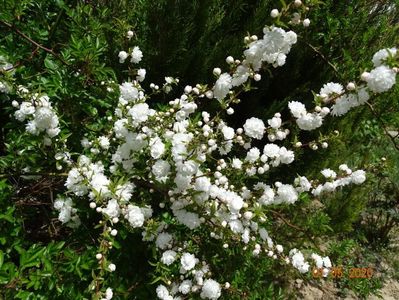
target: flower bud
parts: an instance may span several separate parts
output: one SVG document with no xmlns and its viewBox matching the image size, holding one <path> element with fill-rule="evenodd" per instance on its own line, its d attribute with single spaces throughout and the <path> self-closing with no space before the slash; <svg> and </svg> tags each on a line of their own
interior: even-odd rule
<svg viewBox="0 0 399 300">
<path fill-rule="evenodd" d="M 300 0 L 295 0 L 294 3 L 295 6 L 298 7 L 302 5 L 302 1 Z"/>
<path fill-rule="evenodd" d="M 356 89 L 356 85 L 352 82 L 350 82 L 348 83 L 346 88 L 348 89 L 346 90 L 352 91 Z"/>
<path fill-rule="evenodd" d="M 370 76 L 370 73 L 368 72 L 363 72 L 361 75 L 361 80 L 366 81 L 367 81 Z"/>
<path fill-rule="evenodd" d="M 278 17 L 279 15 L 279 11 L 277 9 L 273 9 L 270 14 L 271 17 L 274 18 Z"/>
<path fill-rule="evenodd" d="M 235 63 L 234 62 L 234 58 L 232 56 L 228 56 L 226 59 L 226 63 L 231 64 Z"/>
<path fill-rule="evenodd" d="M 219 76 L 221 73 L 221 69 L 219 68 L 215 68 L 213 69 L 213 73 L 215 76 Z"/>
</svg>

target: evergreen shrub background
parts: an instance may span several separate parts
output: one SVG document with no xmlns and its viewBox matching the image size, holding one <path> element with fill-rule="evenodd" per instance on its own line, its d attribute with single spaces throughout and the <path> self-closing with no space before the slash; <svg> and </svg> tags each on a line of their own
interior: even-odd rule
<svg viewBox="0 0 399 300">
<path fill-rule="evenodd" d="M 279 1 L 204 0 L 190 1 L 167 0 L 153 1 L 142 0 L 120 1 L 4 0 L 0 14 L 0 55 L 16 67 L 9 81 L 24 82 L 31 90 L 45 91 L 58 106 L 65 124 L 73 134 L 69 137 L 61 134 L 61 138 L 68 139 L 72 152 L 80 152 L 80 139 L 87 130 L 93 136 L 107 125 L 102 117 L 111 115 L 116 97 L 106 91 L 101 82 L 113 78 L 117 83 L 128 76 L 119 64 L 117 54 L 123 48 L 127 48 L 126 32 L 133 29 L 136 35 L 128 45 L 139 45 L 144 54 L 143 66 L 147 69 L 146 83 L 161 83 L 167 75 L 181 78 L 181 85 L 212 82 L 212 67 L 225 66 L 226 55 L 238 56 L 243 50 L 243 38 L 247 33 L 260 34 L 264 25 L 270 21 L 269 11 L 279 5 Z M 63 189 L 63 177 L 48 175 L 56 172 L 54 155 L 25 133 L 23 127 L 13 120 L 10 96 L 0 94 L 0 299 L 89 299 L 91 294 L 86 290 L 92 278 L 91 270 L 96 267 L 96 215 L 81 216 L 84 225 L 73 231 L 60 225 L 52 209 L 52 201 Z M 323 131 L 339 130 L 340 134 L 326 150 L 317 153 L 303 152 L 302 163 L 286 172 L 272 173 L 275 178 L 293 179 L 299 172 L 309 174 L 326 166 L 336 167 L 343 161 L 354 167 L 368 167 L 369 178 L 366 184 L 351 190 L 345 190 L 328 199 L 319 199 L 323 210 L 315 213 L 315 203 L 305 199 L 305 205 L 282 208 L 278 214 L 290 217 L 290 222 L 304 231 L 298 231 L 282 222 L 274 230 L 292 241 L 293 246 L 300 247 L 308 240 L 331 251 L 335 259 L 349 266 L 364 262 L 370 247 L 377 252 L 390 246 L 390 235 L 399 221 L 398 203 L 399 187 L 399 151 L 383 129 L 399 129 L 399 90 L 397 86 L 393 93 L 375 100 L 374 113 L 367 107 L 352 112 L 325 125 Z M 301 37 L 291 53 L 284 67 L 269 74 L 265 73 L 256 90 L 244 95 L 241 103 L 236 109 L 239 113 L 227 121 L 238 128 L 248 116 L 255 116 L 266 119 L 287 105 L 287 101 L 298 99 L 312 101 L 311 90 L 318 91 L 322 84 L 329 81 L 347 82 L 370 64 L 370 58 L 378 49 L 398 44 L 399 28 L 398 1 L 344 0 L 340 1 L 326 0 L 310 12 L 311 27 L 299 33 Z M 208 257 L 220 268 L 214 271 L 222 278 L 231 278 L 231 270 L 239 269 L 234 275 L 234 284 L 244 288 L 232 291 L 224 299 L 283 299 L 290 281 L 300 275 L 273 261 L 256 261 L 253 257 L 238 256 L 238 249 L 231 248 L 219 257 Z M 114 255 L 118 271 L 111 282 L 120 299 L 154 299 L 153 284 L 158 280 L 152 274 L 153 251 L 141 242 L 141 236 L 121 231 Z M 351 289 L 361 296 L 374 292 L 382 283 L 378 279 L 357 285 L 350 282 L 340 282 L 340 289 Z M 22 35 L 53 51 L 53 55 L 28 42 Z M 204 236 L 204 245 L 220 249 L 220 245 L 208 242 Z M 167 100 L 160 97 L 153 105 L 161 105 Z M 20 176 L 27 173 L 40 173 L 39 177 Z M 304 139 L 311 140 L 316 137 L 309 133 Z M 380 220 L 369 217 L 380 214 Z M 210 102 L 206 110 L 213 109 Z"/>
</svg>

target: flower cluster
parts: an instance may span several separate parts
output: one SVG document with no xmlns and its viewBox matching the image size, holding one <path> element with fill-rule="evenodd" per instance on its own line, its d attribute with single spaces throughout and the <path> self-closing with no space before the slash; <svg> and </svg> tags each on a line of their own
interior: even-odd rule
<svg viewBox="0 0 399 300">
<path fill-rule="evenodd" d="M 149 96 L 141 85 L 146 73 L 146 69 L 138 69 L 131 79 L 119 85 L 119 100 L 113 116 L 109 118 L 110 130 L 97 137 L 82 139 L 83 152 L 72 166 L 65 183 L 68 198 L 59 198 L 54 204 L 61 222 L 78 224 L 72 199 L 87 198 L 89 207 L 101 215 L 105 232 L 117 237 L 117 225 L 142 231 L 143 241 L 152 242 L 158 251 L 160 263 L 178 270 L 167 283 L 158 286 L 155 291 L 159 299 L 168 300 L 185 299 L 191 293 L 198 293 L 202 299 L 219 299 L 222 291 L 221 284 L 211 277 L 211 266 L 190 245 L 195 243 L 194 239 L 173 235 L 173 226 L 183 226 L 194 235 L 201 229 L 213 239 L 222 240 L 224 249 L 236 244 L 258 258 L 278 259 L 304 273 L 309 271 L 310 264 L 298 249 L 285 250 L 268 235 L 274 221 L 268 217 L 270 205 L 292 205 L 300 200 L 302 195 L 318 197 L 350 184 L 361 184 L 367 179 L 363 170 L 351 171 L 347 165 L 340 165 L 338 174 L 329 168 L 321 171 L 324 183 L 301 176 L 290 182 L 275 181 L 269 177 L 270 169 L 292 164 L 297 156 L 289 143 L 281 145 L 291 132 L 284 128 L 281 114 L 277 113 L 266 122 L 256 117 L 248 118 L 241 128 L 233 129 L 221 117 L 224 113 L 235 114 L 232 105 L 239 102 L 238 96 L 244 87 L 261 79 L 260 70 L 266 64 L 279 68 L 285 64 L 288 53 L 297 40 L 297 33 L 273 26 L 263 28 L 263 39 L 253 36 L 245 38 L 246 46 L 241 60 L 229 56 L 225 59 L 230 69 L 224 73 L 219 67 L 212 70 L 217 79 L 213 85 L 186 86 L 180 96 L 170 101 L 166 107 L 156 110 L 148 105 Z M 385 92 L 395 84 L 397 71 L 386 64 L 396 52 L 395 48 L 381 50 L 375 54 L 373 60 L 375 67 L 371 72 L 361 76 L 367 85 L 348 84 L 346 89 L 339 83 L 326 83 L 316 96 L 317 106 L 309 112 L 302 102 L 290 101 L 288 107 L 300 130 L 310 131 L 320 127 L 327 115 L 339 116 L 369 100 L 370 94 Z M 35 135 L 45 131 L 49 138 L 59 134 L 58 118 L 47 96 L 34 95 L 29 100 L 16 105 L 15 117 L 21 121 L 28 119 L 27 131 Z M 221 113 L 212 115 L 206 111 L 199 111 L 200 103 L 203 99 L 216 99 L 222 107 Z M 142 59 L 142 53 L 137 46 L 128 52 L 122 51 L 118 54 L 121 64 L 130 56 L 131 63 L 138 64 Z M 311 257 L 316 265 L 328 272 L 332 265 L 329 259 L 314 253 Z M 178 80 L 167 76 L 162 90 L 167 94 Z M 163 213 L 172 214 L 172 225 L 165 223 L 159 216 Z M 103 299 L 111 299 L 114 293 L 108 288 Z M 164 200 L 154 204 L 154 192 Z M 115 270 L 116 265 L 106 263 L 107 270 Z M 103 262 L 105 252 L 98 255 L 99 264 Z M 159 87 L 153 83 L 149 86 L 154 91 L 159 91 Z M 295 6 L 302 6 L 302 1 L 295 1 Z M 310 26 L 304 19 L 303 26 Z M 271 15 L 279 16 L 278 10 Z M 266 135 L 268 141 L 262 141 Z"/>
<path fill-rule="evenodd" d="M 22 122 L 28 120 L 26 127 L 27 132 L 34 135 L 38 135 L 43 132 L 45 133 L 44 140 L 46 144 L 52 144 L 50 139 L 56 136 L 60 133 L 59 120 L 56 112 L 53 108 L 48 96 L 36 94 L 30 96 L 27 89 L 23 87 L 19 87 L 19 93 L 27 98 L 26 100 L 20 103 L 13 101 L 13 106 L 17 108 L 14 115 L 17 120 Z"/>
</svg>

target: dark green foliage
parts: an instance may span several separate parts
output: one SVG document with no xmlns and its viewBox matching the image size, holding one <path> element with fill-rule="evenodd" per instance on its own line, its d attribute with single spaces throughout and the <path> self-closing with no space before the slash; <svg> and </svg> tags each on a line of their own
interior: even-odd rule
<svg viewBox="0 0 399 300">
<path fill-rule="evenodd" d="M 161 84 L 168 75 L 182 78 L 182 85 L 213 82 L 212 67 L 226 68 L 225 57 L 231 55 L 238 58 L 243 49 L 243 37 L 249 33 L 261 35 L 262 26 L 270 22 L 269 11 L 281 3 L 277 1 L 230 1 L 214 0 L 180 1 L 174 0 L 138 1 L 55 1 L 4 1 L 0 15 L 0 51 L 16 68 L 11 80 L 22 82 L 34 91 L 45 91 L 58 106 L 59 112 L 72 135 L 61 132 L 60 138 L 68 141 L 72 157 L 81 151 L 80 139 L 85 132 L 92 137 L 108 126 L 103 117 L 113 114 L 112 108 L 117 100 L 116 93 L 109 93 L 101 82 L 112 78 L 116 83 L 133 75 L 118 63 L 117 52 L 138 44 L 144 53 L 143 65 L 147 70 L 147 85 L 151 82 Z M 27 136 L 21 126 L 13 120 L 9 97 L 0 94 L 0 171 L 8 180 L 0 181 L 0 299 L 89 299 L 91 294 L 87 290 L 95 265 L 96 242 L 94 229 L 82 228 L 76 231 L 63 228 L 54 219 L 51 197 L 63 191 L 63 178 L 20 178 L 23 169 L 32 172 L 56 172 L 54 153 L 39 145 L 38 140 Z M 317 153 L 305 150 L 300 153 L 302 163 L 286 171 L 278 169 L 269 176 L 285 182 L 292 181 L 298 173 L 319 176 L 318 171 L 327 166 L 336 168 L 343 161 L 354 168 L 366 166 L 371 171 L 367 184 L 352 190 L 344 189 L 333 197 L 312 201 L 304 196 L 298 205 L 270 210 L 268 217 L 275 222 L 274 230 L 280 241 L 290 241 L 292 247 L 318 249 L 326 238 L 340 238 L 352 234 L 358 227 L 357 240 L 344 240 L 331 247 L 333 260 L 348 266 L 374 262 L 369 258 L 357 261 L 351 257 L 362 258 L 358 242 L 387 245 L 389 234 L 397 223 L 399 168 L 399 153 L 382 128 L 388 123 L 388 129 L 398 129 L 399 90 L 390 96 L 383 95 L 372 101 L 377 117 L 367 107 L 325 124 L 322 134 L 338 128 L 340 136 L 332 141 L 329 149 Z M 239 116 L 227 119 L 238 128 L 248 116 L 269 117 L 286 106 L 288 101 L 300 99 L 309 105 L 313 99 L 312 90 L 318 92 L 323 83 L 334 80 L 344 83 L 358 77 L 360 71 L 371 66 L 370 58 L 377 49 L 398 45 L 398 27 L 399 13 L 396 8 L 388 9 L 398 1 L 340 1 L 328 0 L 310 12 L 311 24 L 310 31 L 300 30 L 300 38 L 283 69 L 264 71 L 262 83 L 256 84 L 256 89 L 242 96 L 242 104 L 238 105 Z M 285 296 L 281 289 L 293 273 L 272 261 L 259 261 L 248 255 L 239 257 L 233 244 L 222 256 L 213 256 L 222 246 L 217 244 L 208 244 L 203 255 L 220 268 L 215 270 L 221 281 L 230 281 L 233 288 L 224 299 L 281 299 Z M 119 272 L 110 281 L 119 299 L 154 299 L 154 285 L 149 283 L 155 279 L 152 273 L 157 267 L 146 263 L 156 260 L 155 254 L 141 242 L 141 237 L 121 230 L 115 244 L 125 250 L 112 253 Z M 363 297 L 375 291 L 381 282 L 377 278 L 372 283 L 344 281 L 338 283 L 340 288 L 353 290 Z M 95 225 L 99 221 L 88 213 L 84 223 Z M 126 30 L 135 30 L 136 37 L 129 41 L 125 38 Z M 310 133 L 301 136 L 306 142 L 317 138 Z M 18 32 L 46 48 L 36 47 Z M 381 165 L 382 156 L 387 158 L 386 165 Z M 166 100 L 159 97 L 158 101 L 161 105 Z M 377 221 L 372 217 L 381 214 Z"/>
</svg>

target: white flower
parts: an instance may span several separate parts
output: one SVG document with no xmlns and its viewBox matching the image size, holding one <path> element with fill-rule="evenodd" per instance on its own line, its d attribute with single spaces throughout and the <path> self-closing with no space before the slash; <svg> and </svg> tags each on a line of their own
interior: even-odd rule
<svg viewBox="0 0 399 300">
<path fill-rule="evenodd" d="M 396 55 L 397 53 L 397 49 L 395 48 L 392 48 L 388 49 L 382 49 L 376 52 L 373 57 L 372 60 L 373 63 L 375 67 L 377 67 L 381 66 L 388 57 L 392 56 L 392 57 Z"/>
<path fill-rule="evenodd" d="M 118 55 L 119 59 L 120 64 L 121 63 L 124 63 L 127 57 L 128 57 L 128 53 L 124 51 L 120 51 Z"/>
<path fill-rule="evenodd" d="M 263 151 L 264 155 L 271 158 L 275 158 L 279 157 L 280 149 L 276 144 L 266 144 L 264 147 Z"/>
<path fill-rule="evenodd" d="M 307 114 L 307 112 L 304 104 L 300 102 L 296 101 L 292 101 L 288 103 L 288 106 L 290 110 L 292 115 L 296 118 L 299 118 Z"/>
<path fill-rule="evenodd" d="M 113 297 L 113 292 L 111 288 L 107 288 L 106 291 L 106 292 L 105 296 L 107 300 L 111 300 Z"/>
<path fill-rule="evenodd" d="M 143 122 L 147 121 L 148 117 L 151 113 L 151 112 L 147 103 L 139 103 L 137 104 L 136 104 L 130 109 L 128 113 L 132 116 L 133 121 L 138 124 Z"/>
<path fill-rule="evenodd" d="M 169 300 L 170 298 L 173 299 L 169 294 L 169 292 L 165 286 L 161 285 L 159 285 L 156 289 L 157 297 L 162 300 Z"/>
<path fill-rule="evenodd" d="M 136 87 L 135 88 L 131 82 L 125 82 L 121 85 L 119 86 L 121 97 L 127 101 L 135 100 L 138 99 L 139 93 L 138 94 L 138 90 Z"/>
<path fill-rule="evenodd" d="M 182 268 L 184 271 L 188 271 L 194 268 L 198 260 L 195 256 L 196 255 L 191 254 L 186 252 L 187 253 L 183 253 L 183 254 L 180 261 L 181 263 Z"/>
<path fill-rule="evenodd" d="M 260 152 L 258 148 L 254 147 L 250 149 L 251 150 L 247 152 L 246 160 L 250 162 L 250 163 L 254 163 L 255 161 L 259 159 L 260 155 Z"/>
<path fill-rule="evenodd" d="M 128 202 L 132 196 L 133 188 L 134 190 L 135 185 L 131 183 L 125 183 L 127 184 L 119 185 L 117 187 L 115 193 L 115 195 L 125 202 Z"/>
<path fill-rule="evenodd" d="M 146 70 L 142 68 L 137 70 L 137 75 L 136 77 L 137 81 L 141 82 L 144 81 L 146 74 Z"/>
<path fill-rule="evenodd" d="M 142 59 L 143 55 L 141 49 L 140 51 L 139 47 L 135 46 L 133 49 L 132 53 L 131 54 L 131 62 L 134 63 L 139 63 Z"/>
<path fill-rule="evenodd" d="M 276 203 L 286 203 L 291 204 L 297 201 L 298 197 L 298 194 L 294 187 L 292 185 L 284 184 L 280 186 L 279 186 L 277 190 L 277 195 L 275 198 Z"/>
<path fill-rule="evenodd" d="M 334 170 L 329 169 L 325 169 L 321 171 L 322 175 L 326 178 L 332 178 L 332 179 L 336 178 L 336 174 L 337 176 L 336 172 L 332 171 Z"/>
<path fill-rule="evenodd" d="M 119 204 L 118 204 L 117 200 L 113 199 L 111 200 L 109 200 L 106 208 L 105 208 L 101 211 L 108 216 L 110 218 L 118 217 L 120 212 Z"/>
<path fill-rule="evenodd" d="M 396 76 L 395 72 L 391 69 L 383 65 L 376 68 L 371 71 L 368 78 L 367 79 L 367 83 L 370 90 L 376 93 L 380 93 L 385 92 L 392 88 L 396 81 Z"/>
<path fill-rule="evenodd" d="M 191 212 L 189 212 L 183 209 L 179 210 L 175 210 L 174 213 L 175 216 L 178 221 L 186 226 L 191 229 L 194 229 L 200 226 L 201 223 L 198 214 Z"/>
<path fill-rule="evenodd" d="M 249 73 L 249 68 L 245 66 L 241 65 L 239 65 L 233 75 L 232 82 L 232 86 L 238 86 L 246 82 L 247 81 L 250 74 Z"/>
<path fill-rule="evenodd" d="M 170 165 L 167 161 L 163 160 L 157 160 L 154 165 L 153 165 L 151 170 L 154 175 L 156 180 L 160 182 L 164 182 L 167 180 L 170 170 Z"/>
<path fill-rule="evenodd" d="M 332 266 L 332 264 L 330 259 L 327 255 L 326 257 L 323 257 L 323 261 L 324 267 L 329 268 L 333 267 Z"/>
<path fill-rule="evenodd" d="M 272 119 L 268 120 L 268 124 L 273 128 L 276 129 L 280 128 L 282 123 L 282 119 L 278 117 L 273 117 Z"/>
<path fill-rule="evenodd" d="M 328 96 L 335 95 L 339 95 L 343 93 L 344 91 L 344 89 L 342 85 L 337 83 L 329 82 L 331 83 L 324 84 L 320 91 L 319 95 L 323 95 L 323 94 Z"/>
<path fill-rule="evenodd" d="M 195 182 L 195 186 L 194 187 L 196 191 L 207 192 L 209 191 L 211 184 L 211 183 L 210 179 L 205 176 L 200 177 L 196 178 Z"/>
<path fill-rule="evenodd" d="M 135 228 L 143 226 L 145 218 L 143 213 L 141 209 L 137 206 L 132 205 L 128 205 L 128 208 L 125 217 L 129 222 L 132 227 Z"/>
<path fill-rule="evenodd" d="M 242 167 L 242 161 L 240 159 L 236 158 L 235 157 L 232 161 L 232 167 L 236 169 L 241 169 Z"/>
<path fill-rule="evenodd" d="M 235 132 L 234 134 L 234 129 L 230 127 L 226 126 L 225 125 L 222 129 L 222 132 L 225 140 L 230 140 L 234 138 Z"/>
<path fill-rule="evenodd" d="M 307 178 L 303 176 L 302 176 L 295 179 L 295 183 L 297 186 L 297 191 L 301 193 L 302 192 L 308 192 L 311 188 L 312 187 L 311 184 Z"/>
<path fill-rule="evenodd" d="M 307 114 L 297 119 L 296 122 L 299 128 L 303 130 L 310 131 L 315 129 L 321 126 L 323 121 L 323 119 L 320 114 L 315 114 L 307 113 Z"/>
<path fill-rule="evenodd" d="M 161 262 L 167 265 L 171 265 L 176 259 L 177 253 L 175 251 L 171 250 L 168 250 L 164 252 L 161 258 Z"/>
<path fill-rule="evenodd" d="M 213 88 L 214 97 L 219 100 L 220 100 L 224 99 L 232 87 L 232 77 L 227 73 L 222 73 L 216 82 Z"/>
<path fill-rule="evenodd" d="M 246 121 L 243 127 L 246 135 L 252 138 L 259 139 L 259 140 L 262 139 L 264 134 L 265 128 L 264 122 L 257 118 L 253 117 L 251 118 L 246 120 Z"/>
<path fill-rule="evenodd" d="M 161 232 L 157 237 L 156 242 L 155 242 L 157 247 L 161 249 L 166 249 L 168 245 L 172 242 L 173 238 L 169 233 Z"/>
<path fill-rule="evenodd" d="M 279 154 L 280 162 L 284 164 L 289 164 L 293 162 L 295 157 L 294 154 L 294 152 L 290 150 L 288 150 L 284 147 L 281 147 L 279 151 Z"/>
<path fill-rule="evenodd" d="M 366 174 L 364 170 L 357 170 L 351 174 L 351 180 L 353 183 L 358 185 L 363 183 L 366 179 Z"/>
<path fill-rule="evenodd" d="M 90 184 L 95 191 L 100 194 L 104 196 L 106 196 L 109 192 L 108 186 L 110 182 L 108 178 L 103 174 L 101 173 L 96 173 L 98 174 L 94 174 L 91 179 Z"/>
<path fill-rule="evenodd" d="M 192 281 L 190 280 L 184 280 L 179 286 L 178 290 L 180 290 L 178 291 L 185 295 L 189 293 L 191 290 L 192 285 Z"/>
<path fill-rule="evenodd" d="M 110 144 L 109 138 L 105 136 L 102 136 L 98 138 L 99 142 L 101 148 L 105 149 L 105 150 L 109 148 Z"/>
<path fill-rule="evenodd" d="M 291 259 L 292 261 L 292 265 L 296 268 L 302 273 L 304 273 L 308 272 L 309 268 L 309 263 L 305 262 L 303 254 L 295 249 L 294 254 L 293 254 Z"/>
<path fill-rule="evenodd" d="M 221 295 L 221 288 L 219 283 L 212 279 L 206 279 L 204 282 L 200 295 L 201 299 L 209 299 L 214 300 L 218 299 Z"/>
<path fill-rule="evenodd" d="M 331 108 L 331 115 L 334 116 L 341 116 L 347 113 L 350 109 L 350 108 L 354 106 L 351 102 L 350 99 L 352 99 L 356 97 L 352 95 L 345 95 L 341 97 L 337 99 L 336 99 L 335 103 Z M 356 102 L 355 105 L 357 104 Z"/>
<path fill-rule="evenodd" d="M 164 154 L 165 150 L 165 145 L 159 137 L 158 137 L 151 139 L 149 144 L 151 148 L 150 151 L 151 155 L 154 159 L 158 159 Z"/>
</svg>

